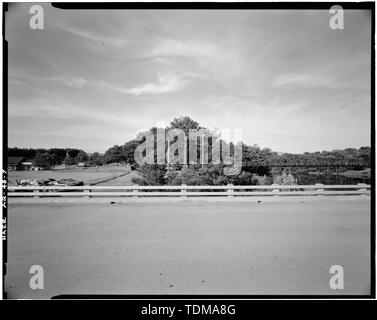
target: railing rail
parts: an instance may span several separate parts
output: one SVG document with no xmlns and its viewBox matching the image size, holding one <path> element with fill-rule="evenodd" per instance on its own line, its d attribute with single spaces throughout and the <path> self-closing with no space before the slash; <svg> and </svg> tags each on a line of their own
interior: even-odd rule
<svg viewBox="0 0 377 320">
<path fill-rule="evenodd" d="M 273 185 L 257 186 L 253 185 L 243 186 L 226 185 L 220 186 L 189 186 L 185 185 L 177 186 L 140 186 L 136 185 L 130 186 L 30 186 L 8 186 L 8 197 L 83 197 L 87 198 L 94 197 L 154 197 L 175 196 L 179 197 L 206 196 L 223 196 L 227 197 L 244 196 L 279 196 L 302 195 L 370 195 L 371 185 L 360 183 L 356 185 L 324 185 L 320 184 L 312 185 Z"/>
</svg>

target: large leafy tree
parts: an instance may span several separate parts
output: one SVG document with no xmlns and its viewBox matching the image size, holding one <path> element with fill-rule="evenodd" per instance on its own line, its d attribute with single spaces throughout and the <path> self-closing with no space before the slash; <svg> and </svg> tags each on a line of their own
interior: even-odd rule
<svg viewBox="0 0 377 320">
<path fill-rule="evenodd" d="M 102 165 L 103 163 L 103 158 L 98 152 L 94 152 L 89 158 L 90 163 L 93 165 Z"/>
<path fill-rule="evenodd" d="M 34 165 L 36 165 L 46 169 L 50 169 L 51 167 L 55 165 L 53 155 L 52 157 L 49 153 L 37 150 L 36 155 L 34 161 Z"/>
<path fill-rule="evenodd" d="M 117 145 L 114 145 L 114 146 L 108 149 L 105 153 L 103 158 L 105 163 L 116 163 L 123 162 L 124 160 L 123 153 L 122 155 L 123 150 L 121 146 Z"/>
<path fill-rule="evenodd" d="M 75 161 L 76 163 L 88 161 L 89 157 L 88 156 L 83 150 L 80 150 L 77 155 L 76 154 Z"/>
<path fill-rule="evenodd" d="M 136 163 L 134 157 L 135 150 L 136 148 L 141 142 L 140 140 L 133 139 L 123 145 L 122 150 L 123 160 L 131 165 L 135 165 Z"/>
<path fill-rule="evenodd" d="M 170 122 L 170 127 L 169 125 L 168 129 L 179 129 L 183 130 L 186 136 L 187 137 L 188 137 L 190 128 L 191 129 L 199 129 L 201 128 L 198 122 L 194 121 L 194 120 L 187 116 L 181 116 L 183 117 L 174 118 L 174 120 Z"/>
</svg>

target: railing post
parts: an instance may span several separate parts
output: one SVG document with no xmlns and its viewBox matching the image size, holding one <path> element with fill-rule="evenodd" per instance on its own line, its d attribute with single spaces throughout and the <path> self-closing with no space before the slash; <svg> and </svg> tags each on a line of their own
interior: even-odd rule
<svg viewBox="0 0 377 320">
<path fill-rule="evenodd" d="M 358 190 L 362 196 L 366 196 L 367 194 L 367 190 L 366 188 L 367 184 L 363 183 L 358 183 L 357 186 L 361 188 L 359 189 Z"/>
<path fill-rule="evenodd" d="M 315 189 L 316 194 L 317 194 L 321 196 L 325 195 L 323 194 L 324 192 L 324 185 L 319 183 L 316 183 L 315 186 L 319 187 Z"/>
<path fill-rule="evenodd" d="M 182 184 L 181 187 L 181 197 L 187 198 L 185 197 L 187 197 L 186 194 L 187 190 L 183 188 L 186 187 L 186 184 Z"/>
<path fill-rule="evenodd" d="M 279 196 L 280 189 L 278 188 L 276 188 L 271 191 L 274 193 L 275 193 L 277 194 L 273 196 Z M 279 187 L 279 184 L 272 184 L 273 187 Z"/>
<path fill-rule="evenodd" d="M 137 190 L 136 188 L 132 190 L 133 194 L 133 198 L 138 198 L 138 188 Z M 134 185 L 136 187 L 139 185 Z"/>
<path fill-rule="evenodd" d="M 89 199 L 90 198 L 89 193 L 90 193 L 90 189 L 84 189 L 85 196 L 84 197 L 85 199 Z"/>
<path fill-rule="evenodd" d="M 228 197 L 233 197 L 234 190 L 233 188 L 233 184 L 227 184 L 228 190 L 227 189 Z"/>
<path fill-rule="evenodd" d="M 39 194 L 38 196 L 39 192 L 39 190 L 37 189 L 35 190 L 33 190 L 33 191 L 35 195 L 34 194 L 33 198 L 39 198 Z"/>
</svg>

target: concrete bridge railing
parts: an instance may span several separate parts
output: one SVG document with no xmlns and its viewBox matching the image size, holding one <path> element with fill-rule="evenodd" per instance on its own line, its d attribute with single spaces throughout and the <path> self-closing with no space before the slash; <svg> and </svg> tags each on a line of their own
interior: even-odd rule
<svg viewBox="0 0 377 320">
<path fill-rule="evenodd" d="M 259 185 L 255 186 L 236 186 L 232 185 L 216 186 L 189 186 L 185 185 L 175 186 L 140 186 L 136 185 L 130 186 L 29 186 L 9 186 L 7 193 L 8 197 L 32 197 L 36 198 L 43 197 L 82 197 L 86 198 L 95 197 L 191 197 L 214 196 L 220 197 L 261 196 L 309 196 L 316 195 L 320 196 L 343 195 L 370 195 L 371 185 L 360 183 L 356 185 L 325 185 L 321 184 L 309 185 L 275 185 L 277 184 L 263 186 Z"/>
</svg>

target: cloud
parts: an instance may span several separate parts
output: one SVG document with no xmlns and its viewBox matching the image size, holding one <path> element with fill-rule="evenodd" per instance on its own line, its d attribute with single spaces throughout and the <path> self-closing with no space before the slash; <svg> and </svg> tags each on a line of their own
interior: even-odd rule
<svg viewBox="0 0 377 320">
<path fill-rule="evenodd" d="M 105 123 L 111 125 L 128 125 L 130 117 L 123 114 L 110 114 L 106 111 L 99 110 L 95 110 L 92 108 L 81 105 L 76 105 L 56 103 L 47 103 L 40 98 L 31 109 L 27 103 L 14 103 L 9 110 L 9 117 L 13 117 L 15 118 L 28 116 L 29 117 L 35 117 L 37 116 L 41 118 L 52 119 L 66 120 L 79 119 L 83 119 L 83 121 L 87 121 L 91 120 L 100 123 Z"/>
<path fill-rule="evenodd" d="M 332 78 L 324 76 L 312 74 L 304 73 L 289 73 L 287 74 L 281 75 L 277 77 L 274 83 L 275 86 L 297 86 L 309 88 L 328 87 L 335 87 L 337 86 L 336 82 Z"/>
<path fill-rule="evenodd" d="M 73 27 L 69 27 L 65 26 L 64 30 L 71 33 L 75 35 L 91 41 L 97 41 L 109 43 L 109 42 L 114 45 L 118 46 L 122 46 L 126 42 L 124 38 L 105 35 L 101 36 L 103 35 L 94 34 L 90 32 L 85 30 L 81 30 Z"/>
<path fill-rule="evenodd" d="M 183 78 L 173 74 L 168 74 L 162 75 L 157 72 L 157 83 L 148 83 L 138 86 L 130 88 L 126 88 L 119 86 L 112 85 L 101 81 L 101 86 L 117 92 L 129 94 L 137 96 L 147 94 L 160 94 L 172 92 L 177 91 L 183 88 L 186 82 Z"/>
<path fill-rule="evenodd" d="M 67 86 L 78 88 L 80 88 L 88 84 L 88 83 L 84 78 L 80 77 L 50 77 L 45 79 L 47 81 L 54 81 L 59 82 Z"/>
<path fill-rule="evenodd" d="M 81 88 L 88 84 L 87 80 L 82 77 L 78 77 L 73 75 L 41 76 L 31 75 L 22 70 L 13 68 L 13 69 L 9 74 L 10 81 L 15 84 L 22 84 L 26 82 L 33 82 L 37 83 L 44 82 L 53 82 L 65 85 L 70 87 Z"/>
<path fill-rule="evenodd" d="M 151 52 L 151 56 L 172 56 L 176 55 L 189 57 L 197 59 L 199 58 L 214 59 L 222 55 L 222 50 L 217 46 L 211 43 L 196 41 L 179 41 L 172 39 L 167 38 L 160 41 L 157 45 Z"/>
<path fill-rule="evenodd" d="M 191 40 L 180 41 L 169 38 L 162 38 L 164 39 L 159 39 L 152 49 L 147 55 L 147 57 L 155 59 L 167 58 L 170 61 L 181 67 L 192 70 L 194 66 L 201 74 L 211 75 L 218 80 L 225 77 L 231 77 L 239 72 L 240 60 L 241 59 L 237 51 L 229 47 L 225 47 L 209 41 Z M 188 63 L 184 59 L 194 62 L 195 66 L 186 64 Z M 226 67 L 226 73 L 224 70 Z"/>
</svg>

